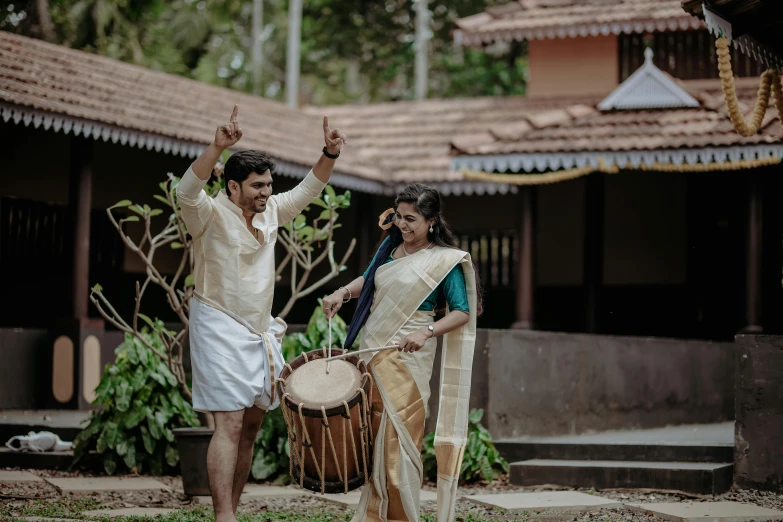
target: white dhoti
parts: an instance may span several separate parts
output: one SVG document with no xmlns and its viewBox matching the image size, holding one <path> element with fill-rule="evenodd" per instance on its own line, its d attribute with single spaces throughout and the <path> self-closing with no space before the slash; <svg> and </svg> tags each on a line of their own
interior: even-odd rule
<svg viewBox="0 0 783 522">
<path fill-rule="evenodd" d="M 286 329 L 285 323 L 280 318 L 271 320 L 267 332 L 256 332 L 239 317 L 210 305 L 195 297 L 191 300 L 190 321 L 190 345 L 192 372 L 192 388 L 193 408 L 197 411 L 236 411 L 255 406 L 267 410 L 276 408 L 280 403 L 273 390 L 273 386 L 285 363 L 281 350 L 281 341 Z"/>
</svg>

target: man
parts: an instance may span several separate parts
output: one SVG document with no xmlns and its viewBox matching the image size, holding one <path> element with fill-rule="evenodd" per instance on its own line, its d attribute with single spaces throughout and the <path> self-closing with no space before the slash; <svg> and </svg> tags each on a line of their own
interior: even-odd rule
<svg viewBox="0 0 783 522">
<path fill-rule="evenodd" d="M 278 344 L 286 325 L 270 318 L 275 278 L 274 248 L 278 228 L 293 219 L 320 193 L 330 178 L 335 162 L 345 141 L 345 133 L 330 129 L 326 116 L 323 122 L 325 145 L 322 155 L 306 178 L 291 191 L 272 196 L 273 160 L 262 151 L 246 150 L 233 154 L 226 163 L 223 174 L 226 186 L 213 200 L 202 190 L 222 152 L 237 143 L 242 136 L 236 105 L 229 123 L 219 126 L 213 142 L 192 165 L 181 179 L 177 191 L 184 221 L 194 241 L 195 289 L 190 312 L 190 336 L 193 382 L 193 405 L 195 410 L 212 412 L 215 422 L 215 431 L 208 450 L 207 464 L 216 522 L 235 522 L 238 502 L 250 471 L 254 444 L 265 410 L 276 407 L 279 398 L 274 397 L 273 383 L 284 363 Z"/>
</svg>

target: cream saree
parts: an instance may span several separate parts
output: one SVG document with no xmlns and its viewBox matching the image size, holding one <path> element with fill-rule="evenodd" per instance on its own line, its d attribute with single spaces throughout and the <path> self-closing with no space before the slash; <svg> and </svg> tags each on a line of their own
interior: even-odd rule
<svg viewBox="0 0 783 522">
<path fill-rule="evenodd" d="M 454 520 L 458 477 L 467 437 L 468 413 L 472 362 L 476 329 L 476 289 L 474 272 L 469 254 L 455 249 L 437 247 L 423 250 L 381 266 L 375 274 L 376 291 L 369 317 L 361 332 L 361 348 L 384 346 L 403 339 L 407 335 L 431 324 L 434 313 L 419 311 L 419 306 L 458 263 L 464 273 L 471 318 L 466 325 L 445 335 L 443 340 L 439 407 L 435 440 L 435 448 L 438 464 L 437 497 L 438 503 L 437 522 L 450 522 Z M 423 476 L 421 450 L 436 342 L 433 337 L 418 352 L 410 353 L 388 350 L 367 357 L 377 388 L 373 405 L 374 467 L 370 482 L 364 486 L 358 508 L 352 522 L 375 521 L 419 521 L 419 497 Z"/>
</svg>

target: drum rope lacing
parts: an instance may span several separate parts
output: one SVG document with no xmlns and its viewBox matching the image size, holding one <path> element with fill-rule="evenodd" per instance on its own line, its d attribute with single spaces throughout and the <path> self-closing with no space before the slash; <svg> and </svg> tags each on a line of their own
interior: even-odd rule
<svg viewBox="0 0 783 522">
<path fill-rule="evenodd" d="M 280 387 L 279 393 L 283 415 L 287 427 L 289 446 L 289 472 L 294 477 L 295 465 L 299 470 L 299 485 L 304 488 L 306 447 L 310 452 L 320 483 L 321 494 L 325 494 L 326 480 L 326 439 L 328 438 L 337 471 L 339 481 L 343 483 L 345 493 L 349 492 L 347 436 L 346 431 L 350 431 L 352 451 L 357 469 L 359 471 L 359 459 L 353 429 L 348 429 L 351 419 L 350 408 L 347 401 L 343 401 L 344 413 L 340 413 L 343 418 L 343 469 L 341 470 L 325 407 L 321 406 L 322 419 L 321 448 L 320 466 L 312 442 L 312 438 L 305 424 L 303 411 L 304 403 L 297 404 L 299 423 L 295 421 L 295 411 L 289 407 L 288 401 L 293 402 L 291 395 L 285 391 L 286 379 L 281 376 L 274 385 Z M 365 485 L 369 481 L 368 460 L 372 458 L 371 452 L 373 437 L 371 425 L 372 419 L 372 405 L 374 380 L 370 371 L 366 369 L 362 374 L 362 385 L 355 390 L 361 397 L 358 406 L 359 437 L 360 441 L 364 480 Z M 328 348 L 322 346 L 321 355 L 328 360 L 331 355 L 331 342 Z M 301 440 L 301 451 L 297 453 L 297 431 Z M 290 375 L 295 369 L 286 362 L 285 367 Z M 356 367 L 361 370 L 362 360 L 357 358 Z M 306 353 L 302 353 L 306 363 L 311 360 Z M 369 384 L 369 397 L 364 388 Z M 331 341 L 331 325 L 330 330 L 329 341 Z"/>
</svg>

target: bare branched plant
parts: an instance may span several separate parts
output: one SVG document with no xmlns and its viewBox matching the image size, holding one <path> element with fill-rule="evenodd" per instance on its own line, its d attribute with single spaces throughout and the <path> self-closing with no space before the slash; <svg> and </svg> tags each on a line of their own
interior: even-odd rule
<svg viewBox="0 0 783 522">
<path fill-rule="evenodd" d="M 176 198 L 176 188 L 180 179 L 169 173 L 168 179 L 159 185 L 164 195 L 154 194 L 155 198 L 166 205 L 170 213 L 166 226 L 157 235 L 152 233 L 152 218 L 164 214 L 164 210 L 123 200 L 107 209 L 107 215 L 127 248 L 144 262 L 146 277 L 142 283 L 136 282 L 134 313 L 129 321 L 120 316 L 104 294 L 101 285 L 95 285 L 91 290 L 90 299 L 104 318 L 124 333 L 132 335 L 163 360 L 176 379 L 183 393 L 189 400 L 192 396 L 187 384 L 183 361 L 183 342 L 189 330 L 189 313 L 194 279 L 192 274 L 194 261 L 192 238 L 188 235 Z M 308 226 L 304 212 L 282 228 L 279 234 L 280 242 L 287 252 L 276 271 L 277 281 L 281 280 L 285 267 L 290 266 L 292 295 L 279 315 L 285 317 L 299 298 L 309 295 L 347 268 L 345 263 L 355 248 L 356 239 L 352 239 L 339 263 L 335 261 L 334 230 L 341 226 L 338 222 L 338 210 L 350 207 L 350 191 L 338 196 L 331 186 L 327 186 L 324 195 L 314 200 L 313 204 L 323 210 Z M 170 331 L 160 319 L 152 319 L 140 311 L 142 299 L 150 284 L 157 285 L 164 291 L 168 303 L 183 325 L 179 331 Z M 161 274 L 155 263 L 156 252 L 167 245 L 171 248 L 182 252 L 175 274 L 168 276 Z M 329 263 L 329 272 L 306 287 L 313 270 L 325 261 Z M 140 239 L 134 239 L 123 226 L 130 222 L 142 222 L 143 233 Z M 145 325 L 160 338 L 166 352 L 161 351 L 142 334 Z M 213 182 L 206 190 L 211 197 L 220 189 L 220 182 Z M 125 217 L 119 217 L 114 213 L 119 209 L 126 209 L 133 213 Z"/>
</svg>

